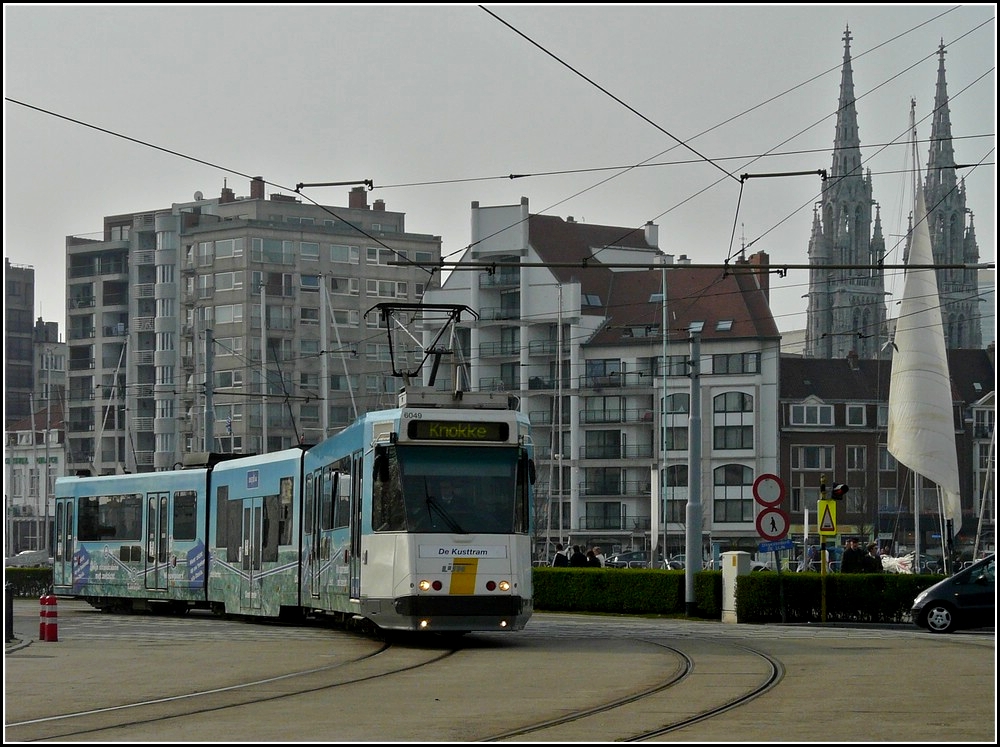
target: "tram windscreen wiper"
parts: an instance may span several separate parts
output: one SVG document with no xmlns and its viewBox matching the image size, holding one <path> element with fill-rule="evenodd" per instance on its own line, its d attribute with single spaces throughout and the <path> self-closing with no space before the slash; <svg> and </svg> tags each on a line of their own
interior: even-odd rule
<svg viewBox="0 0 1000 747">
<path fill-rule="evenodd" d="M 425 487 L 426 502 L 429 515 L 432 509 L 436 511 L 451 531 L 457 533 L 465 533 L 461 526 L 457 523 L 437 500 L 426 491 L 426 484 Z"/>
</svg>

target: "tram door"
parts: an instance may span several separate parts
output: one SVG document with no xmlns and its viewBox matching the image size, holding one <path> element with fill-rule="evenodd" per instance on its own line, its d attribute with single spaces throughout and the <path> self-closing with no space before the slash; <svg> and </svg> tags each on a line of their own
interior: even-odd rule
<svg viewBox="0 0 1000 747">
<path fill-rule="evenodd" d="M 243 500 L 242 514 L 241 579 L 241 608 L 261 609 L 261 594 L 259 578 L 261 571 L 261 552 L 264 538 L 263 529 L 263 497 L 257 497 Z"/>
<path fill-rule="evenodd" d="M 72 577 L 74 544 L 74 499 L 66 498 L 55 500 L 55 517 L 53 558 L 54 564 L 54 585 L 70 585 L 74 582 Z"/>
<path fill-rule="evenodd" d="M 145 588 L 150 589 L 166 589 L 168 582 L 168 516 L 169 492 L 151 492 L 147 494 L 146 517 Z"/>
<path fill-rule="evenodd" d="M 361 513 L 363 478 L 363 471 L 362 466 L 363 452 L 359 451 L 353 455 L 353 467 L 351 471 L 350 512 L 349 528 L 350 538 L 349 570 L 350 578 L 350 599 L 359 600 L 361 595 L 361 571 L 362 567 L 361 546 Z"/>
<path fill-rule="evenodd" d="M 329 581 L 329 576 L 332 572 L 330 560 L 331 546 L 330 531 L 333 525 L 333 503 L 339 475 L 329 466 L 318 472 L 314 485 L 314 499 L 311 503 L 311 514 L 307 522 L 307 530 L 311 528 L 309 545 L 310 585 L 311 594 L 315 597 L 319 597 L 324 587 Z"/>
</svg>

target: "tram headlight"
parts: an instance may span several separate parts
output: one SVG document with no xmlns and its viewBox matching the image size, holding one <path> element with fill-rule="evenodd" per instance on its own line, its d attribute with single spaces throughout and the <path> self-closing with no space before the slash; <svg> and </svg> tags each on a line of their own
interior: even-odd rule
<svg viewBox="0 0 1000 747">
<path fill-rule="evenodd" d="M 511 586 L 510 582 L 507 580 L 501 580 L 498 585 L 500 590 L 505 592 L 510 590 Z"/>
<path fill-rule="evenodd" d="M 419 591 L 426 591 L 430 590 L 431 586 L 431 582 L 427 580 L 420 580 L 418 584 Z"/>
</svg>

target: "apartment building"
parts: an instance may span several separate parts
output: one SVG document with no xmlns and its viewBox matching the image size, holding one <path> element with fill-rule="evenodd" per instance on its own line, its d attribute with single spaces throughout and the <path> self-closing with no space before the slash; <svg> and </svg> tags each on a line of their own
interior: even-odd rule
<svg viewBox="0 0 1000 747">
<path fill-rule="evenodd" d="M 388 210 L 381 199 L 369 205 L 364 186 L 352 188 L 346 208 L 309 204 L 295 194 L 265 193 L 265 180 L 251 179 L 249 196 L 238 196 L 227 186 L 213 199 L 196 192 L 193 200 L 157 210 L 106 216 L 101 236 L 69 236 L 66 242 L 68 350 L 67 439 L 71 468 L 99 474 L 168 469 L 181 462 L 186 452 L 261 453 L 318 441 L 351 421 L 359 412 L 393 402 L 401 381 L 385 372 L 388 353 L 380 315 L 367 312 L 385 300 L 416 302 L 438 282 L 426 268 L 440 260 L 440 237 L 405 232 L 405 214 Z"/>
<path fill-rule="evenodd" d="M 607 552 L 663 546 L 672 554 L 685 548 L 688 496 L 695 479 L 702 501 L 701 531 L 704 544 L 755 550 L 759 540 L 752 488 L 756 475 L 777 471 L 778 442 L 777 414 L 780 338 L 768 305 L 767 254 L 740 259 L 735 270 L 695 268 L 687 258 L 665 255 L 658 246 L 658 227 L 651 223 L 639 228 L 594 225 L 529 213 L 527 197 L 517 205 L 485 207 L 473 202 L 471 247 L 438 290 L 427 293 L 427 303 L 467 305 L 473 314 L 461 324 L 460 339 L 473 390 L 504 390 L 515 394 L 532 421 L 537 463 L 535 534 L 538 550 L 556 542 L 600 546 Z M 700 457 L 691 462 L 694 444 L 700 445 Z M 445 378 L 435 384 L 441 388 L 455 385 Z"/>
</svg>

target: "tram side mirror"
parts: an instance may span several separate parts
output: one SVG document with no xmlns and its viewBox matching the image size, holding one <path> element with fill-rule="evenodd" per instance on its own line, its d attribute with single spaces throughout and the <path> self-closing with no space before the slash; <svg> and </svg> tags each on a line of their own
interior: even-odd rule
<svg viewBox="0 0 1000 747">
<path fill-rule="evenodd" d="M 522 476 L 526 474 L 529 483 L 533 485 L 536 479 L 536 471 L 534 461 L 527 456 L 527 454 L 522 452 L 518 465 L 518 469 L 520 473 L 519 480 L 524 478 Z"/>
</svg>

